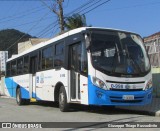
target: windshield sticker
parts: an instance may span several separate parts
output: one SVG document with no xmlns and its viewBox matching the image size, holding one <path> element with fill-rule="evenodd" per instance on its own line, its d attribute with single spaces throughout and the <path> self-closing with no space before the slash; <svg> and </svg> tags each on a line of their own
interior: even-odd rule
<svg viewBox="0 0 160 131">
<path fill-rule="evenodd" d="M 133 73 L 133 68 L 130 66 L 128 66 L 127 69 L 127 73 L 129 73 L 129 74 Z"/>
</svg>

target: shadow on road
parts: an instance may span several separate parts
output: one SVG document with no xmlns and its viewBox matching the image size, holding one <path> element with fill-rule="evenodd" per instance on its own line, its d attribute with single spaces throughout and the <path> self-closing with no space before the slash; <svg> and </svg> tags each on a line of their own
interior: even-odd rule
<svg viewBox="0 0 160 131">
<path fill-rule="evenodd" d="M 68 112 L 79 112 L 79 111 L 91 113 L 102 114 L 107 114 L 111 115 L 120 114 L 131 114 L 146 115 L 152 115 L 147 112 L 143 111 L 130 110 L 126 109 L 121 109 L 111 106 L 90 106 L 75 104 L 70 104 L 70 108 Z M 57 102 L 53 102 L 39 101 L 40 102 L 32 103 L 31 104 L 31 105 L 35 105 L 47 107 L 59 108 L 59 106 Z"/>
</svg>

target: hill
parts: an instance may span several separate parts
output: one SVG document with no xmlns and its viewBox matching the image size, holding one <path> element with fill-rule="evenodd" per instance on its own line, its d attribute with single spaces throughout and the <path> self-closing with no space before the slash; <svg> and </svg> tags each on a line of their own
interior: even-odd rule
<svg viewBox="0 0 160 131">
<path fill-rule="evenodd" d="M 31 35 L 27 34 L 24 33 L 14 29 L 7 29 L 5 30 L 1 30 L 0 33 L 0 51 L 4 51 L 8 49 L 9 53 L 9 57 L 11 57 L 12 54 L 17 54 L 18 50 L 18 43 L 23 41 L 27 41 L 29 38 L 33 38 Z M 18 40 L 23 36 L 24 36 L 19 42 Z M 8 47 L 13 46 L 10 48 Z"/>
</svg>

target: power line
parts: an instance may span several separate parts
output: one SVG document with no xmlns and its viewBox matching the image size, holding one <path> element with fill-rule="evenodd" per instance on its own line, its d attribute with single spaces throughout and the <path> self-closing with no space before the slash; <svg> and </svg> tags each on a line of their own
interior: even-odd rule
<svg viewBox="0 0 160 131">
<path fill-rule="evenodd" d="M 102 0 L 97 0 L 99 1 L 95 0 L 89 0 L 88 2 L 82 5 L 76 9 L 66 15 L 65 16 L 65 17 L 70 15 L 68 14 L 72 14 L 70 13 L 74 14 L 74 12 L 79 11 L 77 10 L 83 11 L 98 3 Z M 40 35 L 37 36 L 40 37 L 47 33 L 55 28 L 56 25 L 57 27 L 58 24 L 58 20 L 56 21 L 52 24 L 48 25 L 45 29 L 42 30 Z M 93 4 L 88 7 L 82 10 L 82 8 L 83 8 L 88 5 L 91 4 Z M 54 27 L 53 28 L 49 28 L 53 25 Z M 63 19 L 65 20 L 66 18 Z M 93 3 L 94 2 L 96 3 Z M 99 6 L 100 6 L 100 5 L 99 4 Z M 43 32 L 45 33 L 42 33 Z"/>
<path fill-rule="evenodd" d="M 0 18 L 0 20 L 11 19 L 12 17 L 12 20 L 15 16 L 17 19 L 18 15 L 20 17 L 24 15 L 25 14 L 30 14 L 40 10 L 43 10 L 44 8 L 45 7 L 41 8 L 43 7 L 37 7 L 35 8 L 21 12 L 17 14 L 18 13 L 11 15 L 7 16 L 2 18 Z"/>
<path fill-rule="evenodd" d="M 24 23 L 17 25 L 11 27 L 15 27 L 13 28 L 18 27 L 30 24 L 38 22 L 40 20 L 35 20 L 37 21 L 32 21 Z M 43 20 L 47 20 L 51 18 L 49 17 L 45 19 Z"/>
<path fill-rule="evenodd" d="M 50 38 L 51 36 L 52 38 L 52 33 L 54 35 L 57 31 L 59 28 L 58 26 L 55 30 L 56 31 L 52 31 L 51 34 Z"/>
<path fill-rule="evenodd" d="M 42 4 L 46 6 L 49 10 L 53 12 L 53 9 L 49 6 L 42 0 L 40 0 Z"/>
<path fill-rule="evenodd" d="M 93 3 L 89 3 L 92 4 L 83 9 L 82 7 L 81 10 L 78 12 L 76 13 L 79 13 L 93 6 L 103 0 L 99 0 L 97 1 L 94 3 L 93 4 L 94 1 L 91 2 Z"/>
<path fill-rule="evenodd" d="M 58 20 L 54 22 L 54 24 L 48 26 L 42 31 L 40 31 L 45 33 L 42 33 L 38 37 L 40 37 L 48 32 L 53 29 L 48 29 L 49 28 L 52 26 L 52 25 L 57 26 L 58 24 L 57 22 L 58 22 Z M 95 1 L 95 0 L 89 0 L 88 2 L 80 6 L 81 6 L 66 15 L 64 17 L 66 17 L 69 16 L 72 13 L 82 8 L 82 7 L 85 7 L 87 5 L 93 2 L 93 1 Z M 44 32 L 44 30 L 46 30 L 47 29 L 47 31 Z M 47 5 L 47 8 L 48 8 L 48 5 Z M 49 7 L 50 10 L 51 8 Z M 66 19 L 64 18 L 64 20 Z M 46 3 L 45 3 L 46 4 Z M 55 24 L 55 25 L 54 25 Z"/>
<path fill-rule="evenodd" d="M 69 16 L 69 15 L 73 14 L 77 11 L 83 8 L 89 4 L 95 1 L 96 0 L 89 0 L 89 1 L 77 8 L 66 14 L 65 17 Z"/>
<path fill-rule="evenodd" d="M 100 4 L 89 10 L 82 14 L 86 14 L 99 7 L 100 6 L 105 4 L 106 3 L 110 2 L 112 0 L 108 0 Z"/>
<path fill-rule="evenodd" d="M 86 13 L 89 13 L 91 11 L 99 7 L 100 6 L 112 0 L 108 0 L 94 7 L 95 7 L 85 12 L 85 13 L 82 14 L 86 14 Z M 16 44 L 19 41 L 26 35 L 24 35 L 18 40 L 8 48 L 7 48 L 7 50 Z M 85 4 L 85 6 L 92 3 L 91 3 L 96 0 L 92 0 L 92 2 L 91 2 L 91 0 L 90 0 Z M 43 33 L 39 37 L 49 32 L 51 29 L 49 29 Z M 80 7 L 83 7 L 81 6 L 78 8 L 71 12 L 74 13 L 76 11 L 80 9 L 82 9 Z M 93 4 L 88 7 L 80 11 L 83 11 L 93 6 Z M 55 23 L 54 28 L 59 24 L 57 23 L 58 21 L 53 22 Z M 35 26 L 31 27 L 31 29 L 27 33 L 30 32 Z M 100 0 L 95 3 L 99 3 L 100 2 Z M 48 29 L 51 25 L 47 26 Z M 67 14 L 68 15 L 71 13 Z M 96 4 L 94 3 L 94 4 Z M 46 30 L 46 28 L 45 29 Z M 84 7 L 84 6 L 83 6 Z M 65 19 L 65 18 L 64 18 Z M 36 24 L 37 25 L 37 24 Z"/>
<path fill-rule="evenodd" d="M 27 33 L 28 33 L 34 29 L 44 18 L 44 16 L 45 16 L 49 13 L 46 14 L 42 17 L 41 18 L 38 22 L 29 29 Z M 7 51 L 9 49 L 22 39 L 23 37 L 27 35 L 28 34 L 24 34 L 24 35 L 19 38 L 19 39 L 6 49 Z"/>
<path fill-rule="evenodd" d="M 7 20 L 4 20 L 0 21 L 0 23 L 4 23 L 9 22 L 18 18 L 20 18 L 20 19 L 28 15 L 35 13 L 38 13 L 36 12 L 43 10 L 41 9 L 45 9 L 43 8 L 35 11 L 33 11 L 27 14 L 20 15 L 16 17 L 11 18 Z"/>
<path fill-rule="evenodd" d="M 116 8 L 111 8 L 107 10 L 118 10 L 125 9 L 138 7 L 149 6 L 156 6 L 154 5 L 160 4 L 160 2 L 150 2 L 152 3 L 140 4 L 129 6 L 122 7 Z"/>
<path fill-rule="evenodd" d="M 46 29 L 45 27 L 45 33 L 44 31 L 43 29 L 43 31 L 44 33 L 41 33 L 38 37 L 40 37 L 52 30 L 57 26 L 58 26 L 57 20 L 56 22 L 55 20 L 54 24 L 50 24 Z M 49 27 L 53 26 L 53 28 L 51 28 Z"/>
</svg>

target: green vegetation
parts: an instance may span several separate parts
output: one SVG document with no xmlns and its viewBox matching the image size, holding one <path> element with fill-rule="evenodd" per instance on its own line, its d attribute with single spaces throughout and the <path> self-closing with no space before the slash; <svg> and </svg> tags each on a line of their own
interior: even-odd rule
<svg viewBox="0 0 160 131">
<path fill-rule="evenodd" d="M 85 15 L 75 14 L 74 14 L 71 16 L 66 18 L 65 25 L 65 26 L 67 30 L 71 30 L 76 28 L 83 27 L 87 26 L 86 22 L 86 18 Z"/>
</svg>

